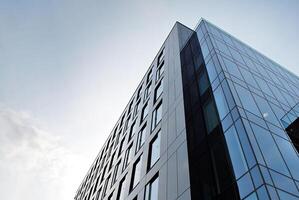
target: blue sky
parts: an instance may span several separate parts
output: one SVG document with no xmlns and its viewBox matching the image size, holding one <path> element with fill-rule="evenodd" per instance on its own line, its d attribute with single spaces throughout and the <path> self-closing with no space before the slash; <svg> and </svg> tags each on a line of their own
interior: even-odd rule
<svg viewBox="0 0 299 200">
<path fill-rule="evenodd" d="M 200 1 L 136 1 L 66 0 L 0 0 L 0 7 L 0 166 L 0 185 L 2 198 L 11 200 L 22 199 L 28 200 L 43 199 L 56 199 L 61 200 L 72 199 L 79 184 L 145 72 L 173 25 L 177 20 L 193 29 L 201 17 L 205 18 L 238 38 L 298 75 L 299 71 L 299 59 L 298 55 L 299 43 L 298 36 L 299 2 L 295 0 L 291 1 L 241 1 L 222 1 L 218 0 Z"/>
</svg>

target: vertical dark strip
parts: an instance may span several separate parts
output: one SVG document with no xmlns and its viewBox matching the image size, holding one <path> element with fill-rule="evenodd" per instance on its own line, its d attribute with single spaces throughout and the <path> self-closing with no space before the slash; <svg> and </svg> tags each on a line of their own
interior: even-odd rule
<svg viewBox="0 0 299 200">
<path fill-rule="evenodd" d="M 211 106 L 215 106 L 213 95 L 209 85 L 203 92 L 199 93 L 198 76 L 203 73 L 207 73 L 198 39 L 196 33 L 194 33 L 180 53 L 184 98 L 185 116 L 187 136 L 190 172 L 191 192 L 192 199 L 231 199 L 229 200 L 239 199 L 239 193 L 234 180 L 235 180 L 227 148 L 221 126 L 219 121 L 218 112 L 213 115 L 218 117 L 212 121 L 218 122 L 208 133 L 207 124 L 209 120 L 205 119 L 204 111 L 205 107 L 209 102 Z"/>
</svg>

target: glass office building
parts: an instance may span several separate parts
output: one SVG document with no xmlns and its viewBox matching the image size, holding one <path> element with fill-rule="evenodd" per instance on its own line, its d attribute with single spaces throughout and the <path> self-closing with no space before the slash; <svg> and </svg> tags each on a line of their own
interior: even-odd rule
<svg viewBox="0 0 299 200">
<path fill-rule="evenodd" d="M 227 33 L 205 20 L 201 20 L 196 29 L 192 30 L 177 22 L 172 29 L 129 102 L 77 191 L 75 200 L 156 200 L 241 199 L 251 200 L 260 199 L 299 199 L 299 94 L 299 78 L 279 65 Z"/>
</svg>

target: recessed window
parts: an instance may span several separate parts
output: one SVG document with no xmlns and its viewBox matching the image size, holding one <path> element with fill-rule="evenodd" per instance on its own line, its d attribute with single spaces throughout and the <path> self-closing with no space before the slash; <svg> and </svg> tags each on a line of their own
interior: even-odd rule
<svg viewBox="0 0 299 200">
<path fill-rule="evenodd" d="M 137 92 L 137 100 L 141 97 L 142 89 L 142 83 Z"/>
<path fill-rule="evenodd" d="M 132 144 L 131 144 L 126 151 L 125 158 L 124 159 L 124 163 L 123 170 L 127 167 L 132 157 Z"/>
<path fill-rule="evenodd" d="M 101 187 L 97 192 L 96 196 L 96 200 L 99 200 L 101 195 L 102 189 Z"/>
<path fill-rule="evenodd" d="M 126 180 L 126 176 L 124 176 L 124 178 L 120 181 L 118 191 L 117 198 L 115 199 L 120 200 L 126 199 L 125 198 L 125 190 Z"/>
<path fill-rule="evenodd" d="M 154 111 L 153 110 L 152 121 L 152 130 L 154 130 L 161 120 L 162 118 L 162 100 L 156 107 Z"/>
<path fill-rule="evenodd" d="M 157 62 L 158 66 L 162 61 L 164 56 L 164 48 L 160 53 L 158 57 Z"/>
<path fill-rule="evenodd" d="M 146 186 L 145 192 L 145 196 L 144 200 L 157 200 L 158 198 L 159 182 L 159 178 L 158 174 L 156 175 L 155 176 L 151 181 L 150 179 L 150 181 Z"/>
<path fill-rule="evenodd" d="M 158 66 L 156 74 L 156 80 L 159 80 L 163 74 L 164 72 L 164 60 L 161 64 L 161 65 Z"/>
<path fill-rule="evenodd" d="M 125 137 L 124 137 L 121 142 L 120 144 L 118 158 L 120 156 L 123 151 L 123 147 L 125 139 Z"/>
<path fill-rule="evenodd" d="M 128 113 L 130 113 L 132 109 L 133 104 L 133 100 L 132 100 L 129 105 L 128 109 Z"/>
<path fill-rule="evenodd" d="M 111 184 L 111 188 L 112 186 L 116 181 L 118 177 L 120 169 L 119 171 L 120 162 L 121 164 L 120 160 L 115 166 L 113 173 Z"/>
<path fill-rule="evenodd" d="M 106 196 L 107 189 L 110 178 L 110 177 L 109 175 L 106 179 L 103 191 L 103 195 L 102 198 Z"/>
<path fill-rule="evenodd" d="M 148 73 L 147 78 L 147 83 L 148 83 L 152 80 L 153 72 L 152 68 L 151 68 Z"/>
<path fill-rule="evenodd" d="M 162 94 L 163 90 L 163 78 L 158 84 L 155 89 L 154 94 L 154 101 L 155 103 Z"/>
<path fill-rule="evenodd" d="M 140 180 L 141 174 L 141 164 L 142 154 L 135 162 L 133 166 L 132 173 L 131 183 L 130 187 L 130 191 L 131 191 L 136 187 Z"/>
<path fill-rule="evenodd" d="M 131 117 L 131 115 L 129 115 L 127 119 L 125 124 L 124 131 L 126 131 L 128 127 L 129 122 Z"/>
<path fill-rule="evenodd" d="M 129 136 L 129 142 L 131 138 L 135 135 L 136 127 L 136 122 L 133 122 L 130 129 Z"/>
<path fill-rule="evenodd" d="M 152 140 L 149 145 L 149 155 L 148 170 L 152 168 L 159 159 L 160 157 L 160 130 L 157 134 Z"/>
<path fill-rule="evenodd" d="M 144 100 L 146 100 L 150 94 L 152 82 L 150 82 L 146 88 L 144 92 Z"/>
<path fill-rule="evenodd" d="M 113 196 L 113 191 L 108 198 L 107 200 L 112 200 Z"/>
<path fill-rule="evenodd" d="M 142 123 L 147 116 L 148 114 L 148 102 L 147 102 L 142 109 L 141 117 L 141 121 Z"/>
<path fill-rule="evenodd" d="M 138 101 L 135 106 L 134 109 L 133 117 L 134 115 L 134 117 L 137 116 L 138 113 L 140 108 L 140 101 Z"/>
<path fill-rule="evenodd" d="M 141 129 L 138 134 L 137 140 L 136 151 L 137 152 L 143 145 L 145 141 L 146 127 L 146 123 Z"/>
</svg>

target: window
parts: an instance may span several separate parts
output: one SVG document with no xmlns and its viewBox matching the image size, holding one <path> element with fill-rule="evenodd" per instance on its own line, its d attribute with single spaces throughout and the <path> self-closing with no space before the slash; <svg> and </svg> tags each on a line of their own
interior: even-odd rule
<svg viewBox="0 0 299 200">
<path fill-rule="evenodd" d="M 149 155 L 148 170 L 152 168 L 159 159 L 160 157 L 160 130 L 150 143 L 149 150 Z"/>
<path fill-rule="evenodd" d="M 121 142 L 120 144 L 118 158 L 120 156 L 123 151 L 123 146 L 125 139 L 125 137 L 124 137 Z"/>
<path fill-rule="evenodd" d="M 129 134 L 129 140 L 134 136 L 136 129 L 136 122 L 134 121 L 131 126 Z"/>
<path fill-rule="evenodd" d="M 123 170 L 127 167 L 132 157 L 132 144 L 131 144 L 126 151 L 125 157 L 124 160 Z"/>
<path fill-rule="evenodd" d="M 138 134 L 137 140 L 136 151 L 137 152 L 143 145 L 145 141 L 146 127 L 146 123 L 142 128 Z"/>
<path fill-rule="evenodd" d="M 134 109 L 133 117 L 134 117 L 138 114 L 140 105 L 140 101 L 138 101 L 135 106 Z"/>
<path fill-rule="evenodd" d="M 159 178 L 158 173 L 146 186 L 145 192 L 145 196 L 144 200 L 157 200 L 158 198 L 159 181 Z"/>
<path fill-rule="evenodd" d="M 127 130 L 130 119 L 131 115 L 129 115 L 127 119 L 125 124 L 124 131 L 126 131 Z"/>
<path fill-rule="evenodd" d="M 100 199 L 102 188 L 100 188 L 97 192 L 95 200 L 100 200 Z"/>
<path fill-rule="evenodd" d="M 130 187 L 130 191 L 132 191 L 136 186 L 139 182 L 140 181 L 141 173 L 141 164 L 142 154 L 136 161 L 133 166 L 132 173 L 131 183 Z"/>
<path fill-rule="evenodd" d="M 129 114 L 131 112 L 133 103 L 133 100 L 132 100 L 129 105 L 128 112 Z"/>
<path fill-rule="evenodd" d="M 162 100 L 156 107 L 154 111 L 153 110 L 152 121 L 152 125 L 151 127 L 153 131 L 161 120 L 162 118 Z"/>
<path fill-rule="evenodd" d="M 203 95 L 208 88 L 209 86 L 209 81 L 207 76 L 205 72 L 202 71 L 199 75 L 198 79 L 198 83 L 199 91 L 200 95 Z"/>
<path fill-rule="evenodd" d="M 164 56 L 164 48 L 160 53 L 158 57 L 157 62 L 158 66 L 162 61 Z"/>
<path fill-rule="evenodd" d="M 226 131 L 225 136 L 226 141 L 229 152 L 233 167 L 236 178 L 237 179 L 243 175 L 248 169 L 245 159 L 240 142 L 238 138 L 236 130 L 234 126 L 232 126 Z"/>
<path fill-rule="evenodd" d="M 151 68 L 148 73 L 147 78 L 147 82 L 148 84 L 151 80 L 153 75 L 153 71 L 152 68 Z"/>
<path fill-rule="evenodd" d="M 151 83 L 152 85 L 151 81 L 146 88 L 144 92 L 144 99 L 148 99 L 146 98 L 150 95 L 151 87 Z"/>
<path fill-rule="evenodd" d="M 207 131 L 209 134 L 218 124 L 217 112 L 214 104 L 212 100 L 211 99 L 204 105 L 203 110 L 204 108 L 204 115 Z"/>
<path fill-rule="evenodd" d="M 113 195 L 113 191 L 108 198 L 107 200 L 112 200 Z"/>
<path fill-rule="evenodd" d="M 139 99 L 141 97 L 142 89 L 142 83 L 137 92 L 137 99 Z"/>
<path fill-rule="evenodd" d="M 109 166 L 109 171 L 111 169 L 114 164 L 114 159 L 116 152 L 114 152 L 111 157 L 110 165 Z"/>
<path fill-rule="evenodd" d="M 119 173 L 119 167 L 121 162 L 119 161 L 115 166 L 113 173 L 111 184 L 111 188 L 112 186 L 116 181 L 118 177 Z"/>
<path fill-rule="evenodd" d="M 115 199 L 119 200 L 123 200 L 125 197 L 125 188 L 126 182 L 125 184 L 126 180 L 126 176 L 124 176 L 124 178 L 120 181 L 118 191 L 117 198 Z"/>
<path fill-rule="evenodd" d="M 102 198 L 106 196 L 107 189 L 110 178 L 110 177 L 109 175 L 106 179 L 103 191 L 103 193 L 102 196 L 103 194 Z"/>
<path fill-rule="evenodd" d="M 160 66 L 158 66 L 156 74 L 156 80 L 159 80 L 163 74 L 164 72 L 164 61 L 163 61 Z"/>
<path fill-rule="evenodd" d="M 141 118 L 141 122 L 144 121 L 145 117 L 146 118 L 148 114 L 148 102 L 147 102 L 142 109 Z"/>
<path fill-rule="evenodd" d="M 163 91 L 163 78 L 158 84 L 155 89 L 154 94 L 154 102 L 156 102 L 161 95 Z"/>
<path fill-rule="evenodd" d="M 123 124 L 125 116 L 125 114 L 124 114 L 121 119 L 120 126 L 119 126 L 120 128 Z"/>
</svg>

